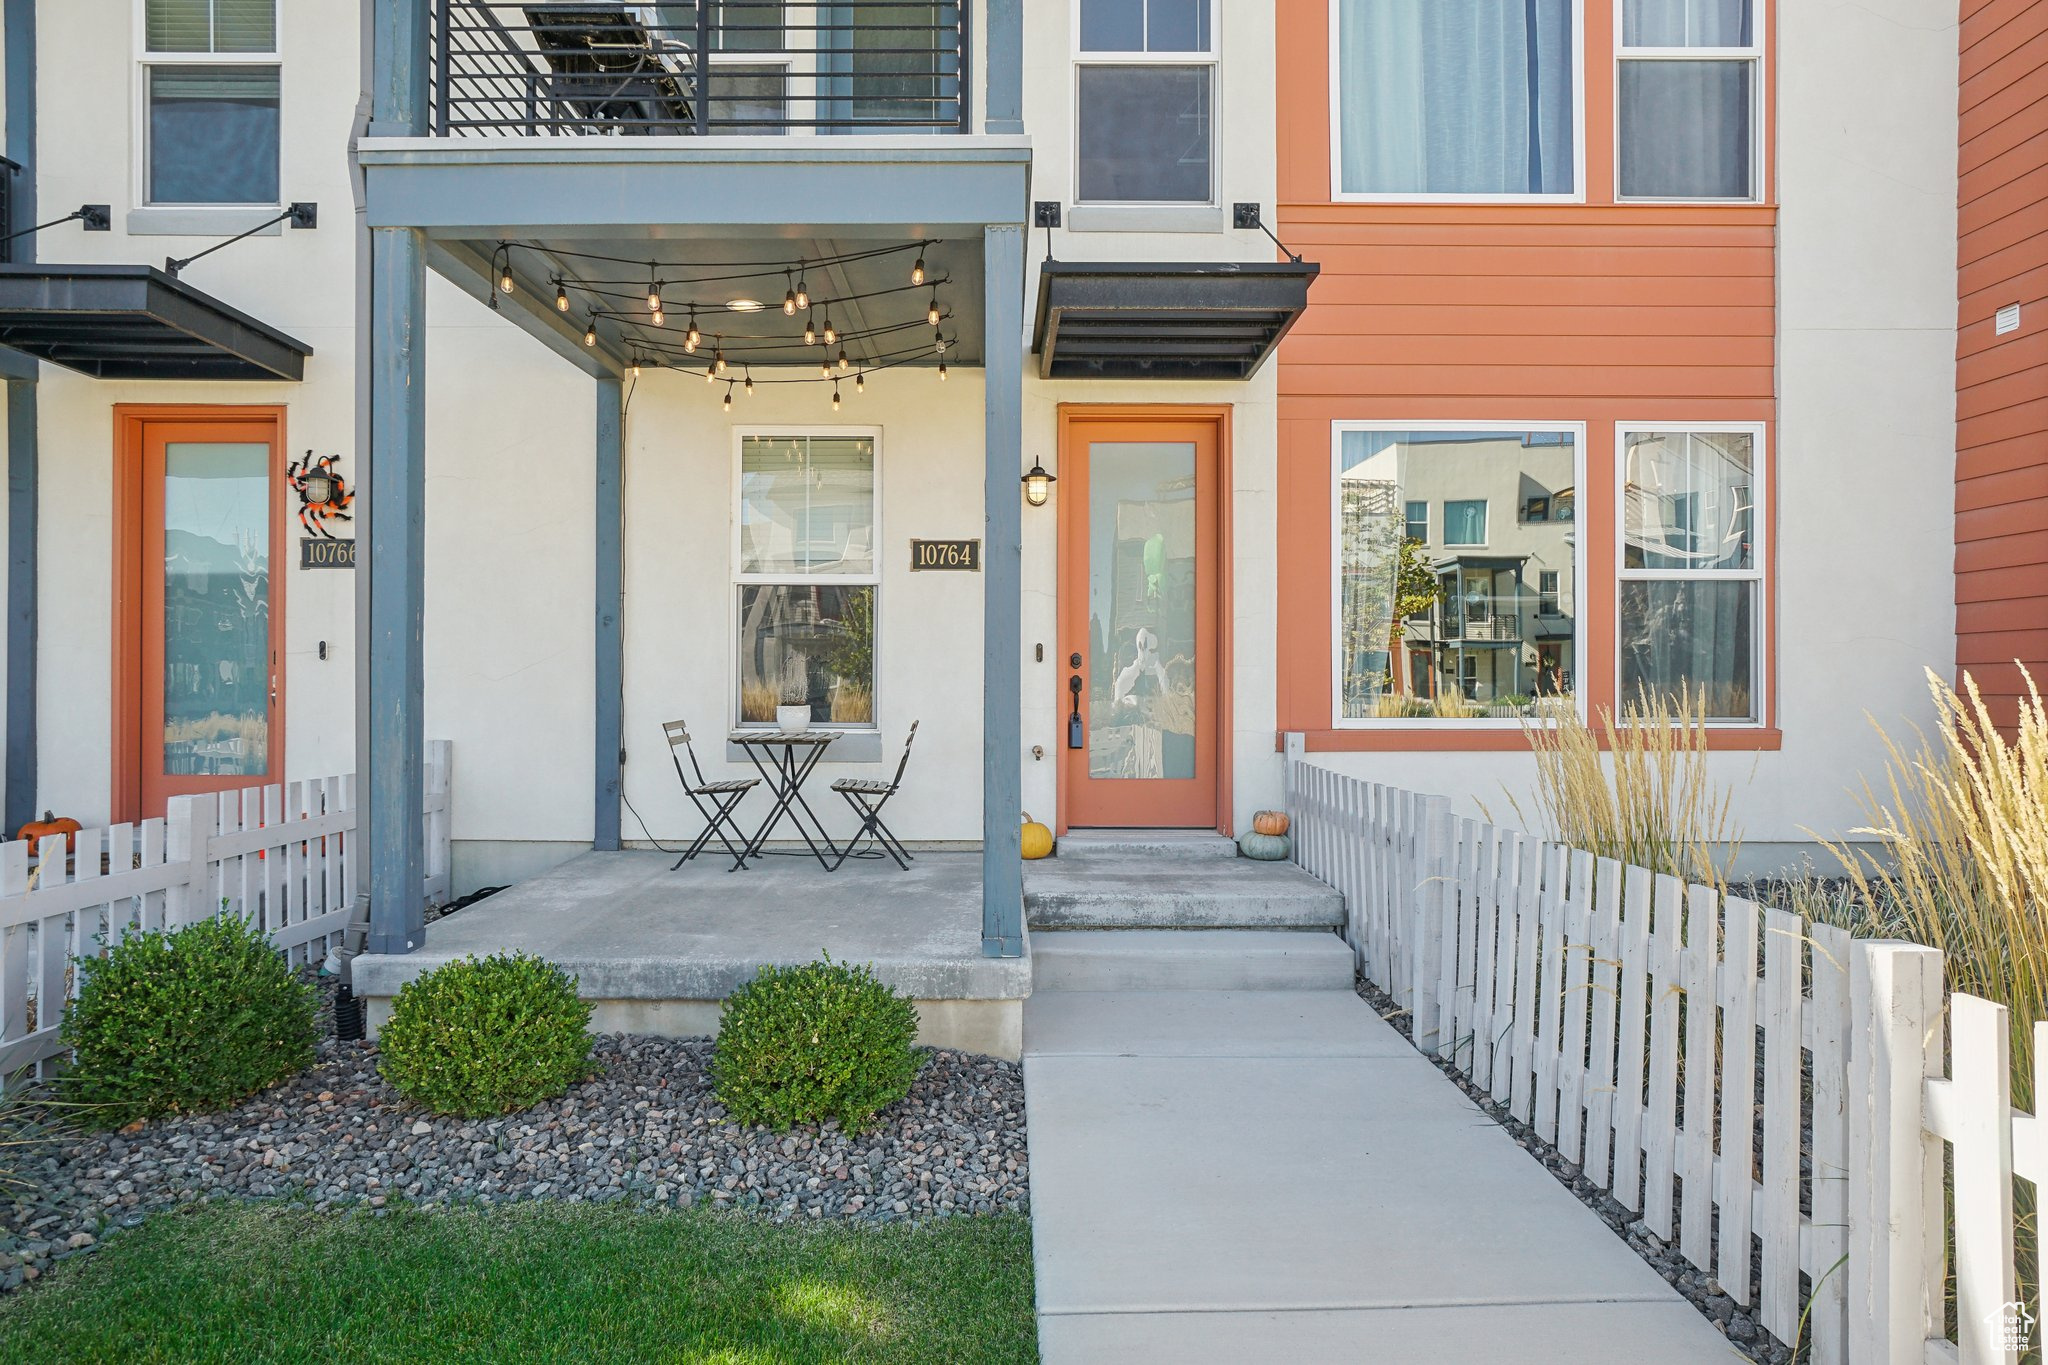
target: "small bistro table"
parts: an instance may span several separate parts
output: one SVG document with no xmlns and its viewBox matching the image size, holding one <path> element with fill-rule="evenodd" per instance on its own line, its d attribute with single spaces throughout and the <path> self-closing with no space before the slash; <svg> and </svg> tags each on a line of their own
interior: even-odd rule
<svg viewBox="0 0 2048 1365">
<path fill-rule="evenodd" d="M 832 743 L 843 736 L 843 732 L 809 729 L 795 733 L 764 729 L 743 729 L 732 732 L 727 740 L 744 751 L 776 798 L 768 816 L 743 852 L 743 858 L 758 857 L 777 824 L 786 813 L 811 852 L 829 872 L 839 851 L 802 795 L 802 786 Z"/>
</svg>

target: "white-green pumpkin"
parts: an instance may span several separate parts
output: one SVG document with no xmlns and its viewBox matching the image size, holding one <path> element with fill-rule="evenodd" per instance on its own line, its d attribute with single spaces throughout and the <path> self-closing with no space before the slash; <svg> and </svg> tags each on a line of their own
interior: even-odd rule
<svg viewBox="0 0 2048 1365">
<path fill-rule="evenodd" d="M 1291 844 L 1289 836 L 1283 834 L 1275 835 L 1248 831 L 1237 840 L 1240 854 L 1247 858 L 1264 861 L 1284 861 L 1290 856 Z"/>
</svg>

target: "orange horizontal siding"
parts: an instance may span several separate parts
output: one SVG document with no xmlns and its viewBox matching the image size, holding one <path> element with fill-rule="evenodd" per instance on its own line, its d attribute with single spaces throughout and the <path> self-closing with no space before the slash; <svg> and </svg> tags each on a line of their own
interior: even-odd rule
<svg viewBox="0 0 2048 1365">
<path fill-rule="evenodd" d="M 1961 0 L 1959 108 L 1956 533 L 1957 666 L 1994 694 L 2001 724 L 2012 721 L 2022 665 L 2048 680 L 2048 5 L 2020 0 Z M 2000 306 L 2022 304 L 2021 327 L 1998 336 L 1992 321 Z"/>
<path fill-rule="evenodd" d="M 1765 203 L 1752 205 L 1648 205 L 1612 203 L 1613 6 L 1584 6 L 1584 204 L 1369 204 L 1332 202 L 1330 179 L 1328 0 L 1276 0 L 1279 116 L 1277 233 L 1321 268 L 1307 310 L 1279 350 L 1279 723 L 1311 734 L 1311 748 L 1517 748 L 1520 735 L 1331 731 L 1331 424 L 1336 421 L 1584 422 L 1586 483 L 1579 491 L 1580 552 L 1591 570 L 1579 611 L 1587 624 L 1577 671 L 1593 705 L 1612 705 L 1614 582 L 1613 446 L 1616 421 L 1770 422 L 1774 415 L 1776 217 L 1767 167 Z"/>
</svg>

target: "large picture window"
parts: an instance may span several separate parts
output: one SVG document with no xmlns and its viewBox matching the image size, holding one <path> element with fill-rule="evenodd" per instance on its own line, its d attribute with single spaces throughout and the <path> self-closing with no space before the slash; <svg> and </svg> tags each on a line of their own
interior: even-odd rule
<svg viewBox="0 0 2048 1365">
<path fill-rule="evenodd" d="M 1702 700 L 1710 720 L 1758 721 L 1763 552 L 1759 541 L 1760 432 L 1754 428 L 1723 430 L 1640 428 L 1617 433 L 1621 465 L 1620 700 L 1625 704 L 1643 692 L 1675 702 L 1682 692 Z"/>
<path fill-rule="evenodd" d="M 277 0 L 144 0 L 144 97 L 147 112 L 144 197 L 149 204 L 272 205 L 280 203 L 280 80 Z"/>
<path fill-rule="evenodd" d="M 1339 423 L 1335 450 L 1337 724 L 1478 722 L 1511 723 L 1574 703 L 1579 644 L 1573 527 L 1568 523 L 1488 516 L 1488 508 L 1519 508 L 1531 497 L 1569 497 L 1578 482 L 1581 443 L 1576 427 L 1402 429 Z M 1411 509 L 1418 502 L 1443 509 L 1441 521 L 1418 537 Z"/>
<path fill-rule="evenodd" d="M 1333 9 L 1335 188 L 1339 197 L 1392 198 L 1573 196 L 1577 191 L 1577 27 L 1574 0 L 1334 0 Z"/>
<path fill-rule="evenodd" d="M 742 725 L 773 722 L 777 705 L 809 705 L 814 719 L 842 728 L 874 725 L 876 619 L 879 577 L 877 557 L 877 441 L 874 435 L 837 433 L 740 435 L 737 526 L 737 714 Z"/>
<path fill-rule="evenodd" d="M 1618 195 L 1627 199 L 1745 200 L 1757 198 L 1757 158 L 1762 48 L 1755 0 L 1622 0 L 1617 87 Z"/>
<path fill-rule="evenodd" d="M 1077 201 L 1084 203 L 1208 204 L 1214 200 L 1214 155 L 1215 45 L 1210 0 L 1078 0 L 1078 60 L 1076 74 Z"/>
</svg>

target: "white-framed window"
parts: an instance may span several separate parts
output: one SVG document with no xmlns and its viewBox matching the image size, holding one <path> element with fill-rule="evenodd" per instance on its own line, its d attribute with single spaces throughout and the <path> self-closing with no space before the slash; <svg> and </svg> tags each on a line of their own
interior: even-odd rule
<svg viewBox="0 0 2048 1365">
<path fill-rule="evenodd" d="M 1407 500 L 1405 504 L 1405 537 L 1411 540 L 1426 542 L 1429 538 L 1428 502 L 1420 500 Z"/>
<path fill-rule="evenodd" d="M 1583 197 L 1582 0 L 1330 0 L 1332 199 L 1339 201 L 1452 200 L 1482 202 L 1513 200 L 1575 201 Z"/>
<path fill-rule="evenodd" d="M 1625 200 L 1746 201 L 1758 198 L 1763 154 L 1763 0 L 1615 0 L 1618 41 L 1616 83 L 1616 195 Z"/>
<path fill-rule="evenodd" d="M 1682 689 L 1704 698 L 1707 718 L 1718 723 L 1756 724 L 1763 718 L 1765 579 L 1764 431 L 1760 425 L 1624 423 L 1617 427 L 1618 699 L 1625 705 L 1644 692 L 1675 700 Z"/>
<path fill-rule="evenodd" d="M 281 79 L 278 0 L 140 0 L 140 202 L 151 205 L 204 205 L 273 206 L 280 203 Z"/>
<path fill-rule="evenodd" d="M 814 719 L 837 728 L 871 728 L 875 725 L 876 653 L 880 574 L 879 549 L 880 429 L 843 428 L 741 429 L 736 432 L 734 546 L 735 637 L 734 714 L 741 725 L 773 722 L 777 705 L 809 705 Z"/>
<path fill-rule="evenodd" d="M 1207 205 L 1215 202 L 1218 53 L 1212 0 L 1073 0 L 1075 43 L 1075 201 L 1081 204 Z"/>
<path fill-rule="evenodd" d="M 1333 422 L 1333 687 L 1337 728 L 1464 725 L 1513 728 L 1525 718 L 1577 705 L 1570 688 L 1581 643 L 1576 542 L 1571 524 L 1489 516 L 1489 507 L 1515 508 L 1530 489 L 1571 490 L 1583 475 L 1584 428 L 1580 423 Z M 1443 521 L 1425 538 L 1409 536 L 1411 504 L 1441 505 Z M 1408 666 L 1396 671 L 1386 661 L 1405 656 Z"/>
</svg>

